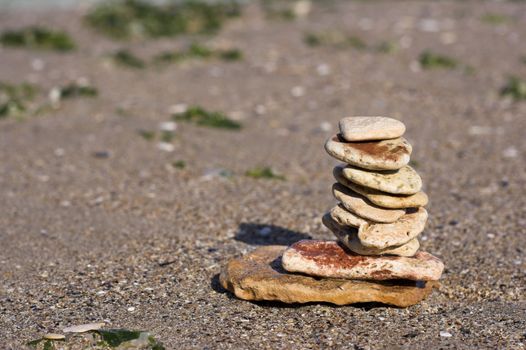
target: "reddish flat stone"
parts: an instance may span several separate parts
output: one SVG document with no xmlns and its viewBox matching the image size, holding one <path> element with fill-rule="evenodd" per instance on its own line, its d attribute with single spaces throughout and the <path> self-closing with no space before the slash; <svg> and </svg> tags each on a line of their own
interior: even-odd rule
<svg viewBox="0 0 526 350">
<path fill-rule="evenodd" d="M 429 295 L 438 282 L 410 281 L 405 280 L 389 281 L 372 281 L 325 278 L 316 278 L 299 274 L 289 273 L 282 268 L 280 259 L 286 247 L 282 246 L 264 246 L 239 258 L 230 260 L 220 273 L 220 284 L 226 289 L 234 293 L 236 297 L 247 300 L 261 300 L 280 301 L 286 303 L 326 302 L 341 305 L 369 302 L 377 302 L 402 307 L 406 307 L 418 303 Z"/>
<path fill-rule="evenodd" d="M 439 279 L 444 267 L 443 263 L 437 258 L 427 252 L 417 252 L 413 257 L 391 256 L 367 256 L 359 255 L 345 248 L 335 241 L 302 240 L 289 247 L 283 254 L 282 265 L 288 272 L 297 272 L 319 277 L 352 279 L 383 280 L 401 279 L 430 281 Z"/>
</svg>

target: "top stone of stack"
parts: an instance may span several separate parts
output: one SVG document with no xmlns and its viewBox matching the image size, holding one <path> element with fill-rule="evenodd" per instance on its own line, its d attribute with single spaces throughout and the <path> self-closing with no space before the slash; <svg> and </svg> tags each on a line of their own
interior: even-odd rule
<svg viewBox="0 0 526 350">
<path fill-rule="evenodd" d="M 398 120 L 386 117 L 376 116 L 360 116 L 356 117 L 347 117 L 340 120 L 339 125 L 341 136 L 347 141 L 353 142 L 360 141 L 368 141 L 394 139 L 402 136 L 406 129 L 404 124 Z"/>
<path fill-rule="evenodd" d="M 392 118 L 376 116 L 367 117 L 363 116 L 356 117 L 347 117 L 342 119 L 339 123 L 340 132 L 327 140 L 325 144 L 326 151 L 333 157 L 347 164 L 364 169 L 376 171 L 393 170 L 398 170 L 404 167 L 409 163 L 412 150 L 411 145 L 402 136 L 406 130 L 405 125 L 401 122 Z"/>
</svg>

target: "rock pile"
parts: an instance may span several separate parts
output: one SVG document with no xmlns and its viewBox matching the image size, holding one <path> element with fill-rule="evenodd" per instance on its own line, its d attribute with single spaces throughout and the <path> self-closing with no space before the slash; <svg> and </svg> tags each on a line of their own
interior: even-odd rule
<svg viewBox="0 0 526 350">
<path fill-rule="evenodd" d="M 289 302 L 325 301 L 340 304 L 375 301 L 400 306 L 407 306 L 417 303 L 427 296 L 440 277 L 444 267 L 440 260 L 428 253 L 419 251 L 418 235 L 424 230 L 428 215 L 424 207 L 428 201 L 427 195 L 421 191 L 422 181 L 417 172 L 408 165 L 413 147 L 403 138 L 406 125 L 394 119 L 382 117 L 348 117 L 340 121 L 340 133 L 329 138 L 325 145 L 326 152 L 346 164 L 334 167 L 333 174 L 337 182 L 332 187 L 332 193 L 340 203 L 323 216 L 322 223 L 336 235 L 337 241 L 302 240 L 287 248 L 279 247 L 260 248 L 253 253 L 229 263 L 221 275 L 221 284 L 241 298 L 253 300 L 278 300 Z"/>
</svg>

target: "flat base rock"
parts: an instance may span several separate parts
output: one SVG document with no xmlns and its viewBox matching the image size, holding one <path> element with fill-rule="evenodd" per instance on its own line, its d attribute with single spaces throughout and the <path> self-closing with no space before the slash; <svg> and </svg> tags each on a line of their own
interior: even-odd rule
<svg viewBox="0 0 526 350">
<path fill-rule="evenodd" d="M 376 302 L 401 307 L 411 306 L 421 301 L 429 295 L 433 287 L 439 286 L 437 282 L 409 281 L 404 280 L 392 281 L 367 281 L 324 278 L 316 278 L 299 274 L 288 273 L 281 267 L 281 257 L 287 246 L 264 246 L 239 258 L 233 259 L 222 269 L 220 276 L 221 285 L 241 299 L 259 301 L 264 300 L 291 303 L 325 302 L 340 305 L 344 305 L 356 303 Z"/>
</svg>

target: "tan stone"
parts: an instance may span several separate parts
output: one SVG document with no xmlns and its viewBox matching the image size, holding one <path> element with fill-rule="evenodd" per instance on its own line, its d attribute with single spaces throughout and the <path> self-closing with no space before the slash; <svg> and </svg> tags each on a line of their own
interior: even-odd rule
<svg viewBox="0 0 526 350">
<path fill-rule="evenodd" d="M 408 164 L 412 150 L 411 145 L 403 138 L 398 138 L 389 140 L 360 142 L 347 142 L 339 134 L 331 137 L 325 142 L 325 148 L 328 153 L 335 158 L 349 164 L 363 168 L 373 170 L 396 170 L 401 168 Z"/>
<path fill-rule="evenodd" d="M 359 227 L 363 225 L 368 225 L 370 222 L 350 212 L 344 208 L 342 204 L 339 205 L 331 209 L 330 214 L 331 216 L 338 224 L 346 226 Z"/>
<path fill-rule="evenodd" d="M 352 279 L 381 280 L 402 279 L 430 281 L 439 279 L 444 267 L 443 263 L 437 258 L 426 252 L 418 252 L 412 257 L 388 256 L 363 256 L 350 251 L 335 241 L 302 240 L 293 244 L 284 253 L 282 259 L 282 265 L 285 270 L 320 277 Z"/>
<path fill-rule="evenodd" d="M 358 238 L 363 246 L 380 249 L 384 249 L 390 247 L 404 245 L 415 238 L 424 230 L 428 215 L 426 210 L 422 207 L 417 210 L 408 213 L 396 221 L 392 223 L 381 224 L 377 223 L 363 225 L 359 227 L 358 234 Z"/>
<path fill-rule="evenodd" d="M 360 195 L 348 188 L 338 183 L 334 183 L 332 189 L 332 191 L 335 198 L 341 202 L 346 209 L 362 218 L 372 221 L 377 222 L 389 223 L 397 220 L 407 212 L 402 209 L 388 209 L 379 207 L 371 203 L 364 197 Z"/>
<path fill-rule="evenodd" d="M 328 213 L 323 216 L 322 221 L 325 226 L 330 230 L 331 230 L 341 243 L 355 253 L 362 255 L 386 255 L 386 254 L 402 256 L 414 256 L 419 247 L 419 243 L 416 238 L 411 240 L 405 244 L 400 246 L 381 249 L 363 246 L 358 237 L 358 229 L 350 226 L 342 226 L 332 219 L 329 213 Z"/>
<path fill-rule="evenodd" d="M 342 169 L 343 176 L 352 182 L 362 186 L 393 194 L 411 195 L 419 192 L 422 186 L 422 180 L 416 171 L 408 165 L 398 170 L 394 171 L 371 171 L 351 166 L 347 166 Z"/>
<path fill-rule="evenodd" d="M 326 302 L 339 305 L 368 302 L 376 302 L 401 307 L 405 307 L 416 304 L 428 296 L 434 287 L 438 286 L 438 282 L 410 281 L 366 281 L 322 278 L 322 279 L 296 274 L 289 273 L 282 268 L 280 258 L 286 247 L 282 246 L 264 246 L 238 259 L 232 259 L 222 270 L 220 276 L 220 282 L 223 287 L 233 293 L 239 298 L 247 300 L 259 300 L 280 301 L 286 303 Z"/>
<path fill-rule="evenodd" d="M 418 207 L 427 205 L 428 201 L 428 196 L 422 191 L 412 195 L 396 195 L 390 194 L 356 184 L 350 181 L 343 176 L 343 168 L 346 166 L 336 166 L 333 170 L 333 174 L 336 180 L 341 184 L 349 188 L 367 198 L 371 202 L 376 205 L 385 208 L 398 209 L 403 208 Z"/>
<path fill-rule="evenodd" d="M 423 231 L 428 217 L 427 211 L 423 208 L 413 209 L 396 221 L 392 223 L 376 223 L 368 221 L 348 211 L 341 205 L 341 204 L 331 209 L 330 214 L 331 218 L 341 226 L 349 226 L 358 228 L 358 238 L 363 246 L 381 249 L 405 244 L 413 239 Z"/>
<path fill-rule="evenodd" d="M 43 339 L 54 340 L 64 340 L 66 338 L 65 335 L 61 334 L 53 333 L 50 333 L 46 334 L 42 337 Z"/>
<path fill-rule="evenodd" d="M 340 132 L 345 140 L 350 141 L 382 140 L 397 138 L 403 135 L 406 129 L 405 125 L 401 122 L 392 118 L 377 116 L 355 116 L 341 119 L 339 123 Z"/>
<path fill-rule="evenodd" d="M 67 327 L 63 329 L 63 332 L 68 333 L 81 333 L 100 329 L 105 326 L 105 322 L 98 322 L 96 323 L 92 323 L 77 325 Z"/>
</svg>

